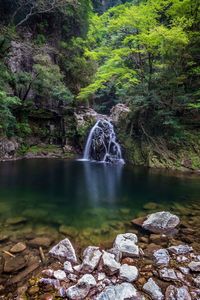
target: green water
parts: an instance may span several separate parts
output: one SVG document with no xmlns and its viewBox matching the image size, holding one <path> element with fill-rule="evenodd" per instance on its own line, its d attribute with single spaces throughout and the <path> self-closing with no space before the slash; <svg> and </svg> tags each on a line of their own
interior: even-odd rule
<svg viewBox="0 0 200 300">
<path fill-rule="evenodd" d="M 144 205 L 149 202 L 157 203 L 161 210 L 164 208 L 169 209 L 175 205 L 187 205 L 194 202 L 198 203 L 200 192 L 199 177 L 172 176 L 166 172 L 153 172 L 144 168 L 136 168 L 126 165 L 122 166 L 76 161 L 54 160 L 43 160 L 24 160 L 0 163 L 0 223 L 4 224 L 7 218 L 19 216 L 27 218 L 30 223 L 50 226 L 57 227 L 62 224 L 79 228 L 98 228 L 107 222 L 129 220 L 144 211 Z"/>
</svg>

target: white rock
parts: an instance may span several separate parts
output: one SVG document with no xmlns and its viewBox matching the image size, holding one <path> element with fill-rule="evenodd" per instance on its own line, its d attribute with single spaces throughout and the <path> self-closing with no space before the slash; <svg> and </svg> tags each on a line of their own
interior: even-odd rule
<svg viewBox="0 0 200 300">
<path fill-rule="evenodd" d="M 66 296 L 70 299 L 75 300 L 81 300 L 85 298 L 88 294 L 91 288 L 95 286 L 96 286 L 96 281 L 94 277 L 90 274 L 85 274 L 78 280 L 77 284 L 72 286 L 68 288 L 66 292 Z"/>
<path fill-rule="evenodd" d="M 78 278 L 78 276 L 74 274 L 70 273 L 70 275 L 69 273 L 67 277 L 70 281 L 74 282 L 77 282 Z"/>
<path fill-rule="evenodd" d="M 115 255 L 115 260 L 118 262 L 120 262 L 122 258 L 122 253 L 116 248 L 112 248 L 106 251 L 108 252 Z"/>
<path fill-rule="evenodd" d="M 164 268 L 160 270 L 159 269 L 159 274 L 160 278 L 164 279 L 162 280 L 171 281 L 177 281 L 178 279 L 176 273 L 173 269 L 168 268 Z"/>
<path fill-rule="evenodd" d="M 124 233 L 126 234 L 121 234 L 117 235 L 117 236 L 114 243 L 114 248 L 118 249 L 122 254 L 122 256 L 137 257 L 139 256 L 139 248 L 135 243 L 139 242 L 138 241 L 138 239 L 136 235 L 132 233 Z"/>
<path fill-rule="evenodd" d="M 150 215 L 147 218 L 143 223 L 142 226 L 143 228 L 148 230 L 154 233 L 166 233 L 170 232 L 178 225 L 180 221 L 178 217 L 177 216 L 170 213 L 170 212 L 163 211 L 161 212 L 157 212 Z"/>
<path fill-rule="evenodd" d="M 134 299 L 141 300 L 145 299 L 135 288 L 132 284 L 128 283 L 123 283 L 121 284 L 108 286 L 104 291 L 97 296 L 96 300 L 132 300 Z"/>
<path fill-rule="evenodd" d="M 60 281 L 57 279 L 43 278 L 42 278 L 38 281 L 41 283 L 45 285 L 50 285 L 54 287 L 55 289 L 59 289 L 60 287 Z"/>
<path fill-rule="evenodd" d="M 99 280 L 97 281 L 101 281 L 105 279 L 106 278 L 106 274 L 102 272 L 98 273 L 97 279 Z"/>
<path fill-rule="evenodd" d="M 62 270 L 56 270 L 58 271 L 54 271 L 53 275 L 56 279 L 61 280 L 67 279 L 66 278 L 66 273 Z"/>
<path fill-rule="evenodd" d="M 164 299 L 164 296 L 160 288 L 154 281 L 152 278 L 148 278 L 150 279 L 143 285 L 143 290 L 149 294 L 152 298 L 154 300 L 160 300 Z"/>
<path fill-rule="evenodd" d="M 196 287 L 200 288 L 200 275 L 196 276 L 198 277 L 193 278 L 193 281 Z"/>
<path fill-rule="evenodd" d="M 64 271 L 67 273 L 73 273 L 74 271 L 72 267 L 72 264 L 68 261 L 64 262 L 64 266 L 63 264 L 64 268 Z"/>
<path fill-rule="evenodd" d="M 182 273 L 187 275 L 188 273 L 189 275 L 190 269 L 186 267 L 185 267 L 179 267 L 179 269 Z"/>
<path fill-rule="evenodd" d="M 177 262 L 181 263 L 182 262 L 189 262 L 190 261 L 188 257 L 187 259 L 187 257 L 183 255 L 180 255 L 176 257 Z"/>
<path fill-rule="evenodd" d="M 56 258 L 61 261 L 66 261 L 66 260 L 71 262 L 72 263 L 77 263 L 77 259 L 75 251 L 70 241 L 67 238 L 61 241 L 50 250 L 49 253 L 52 257 Z"/>
<path fill-rule="evenodd" d="M 165 295 L 165 299 L 168 300 L 191 300 L 191 297 L 188 291 L 188 288 L 185 286 L 183 286 L 179 288 L 172 285 L 169 285 L 166 290 Z"/>
<path fill-rule="evenodd" d="M 106 273 L 108 272 L 110 275 L 115 273 L 119 270 L 120 266 L 120 262 L 119 264 L 115 259 L 115 258 L 114 254 L 109 253 L 105 251 L 103 251 L 102 260 L 103 266 L 103 270 L 104 268 Z"/>
<path fill-rule="evenodd" d="M 42 271 L 42 274 L 48 276 L 49 277 L 53 277 L 54 271 L 51 269 L 46 269 Z"/>
<path fill-rule="evenodd" d="M 179 255 L 182 254 L 186 254 L 193 251 L 193 248 L 190 246 L 186 244 L 184 245 L 172 246 L 168 248 L 168 250 L 171 254 L 172 253 Z"/>
<path fill-rule="evenodd" d="M 131 266 L 127 264 L 122 264 L 124 265 L 121 265 L 119 273 L 120 278 L 126 281 L 131 282 L 136 280 L 138 276 L 138 270 L 135 266 Z"/>
<path fill-rule="evenodd" d="M 83 261 L 81 267 L 81 271 L 85 273 L 86 272 L 87 272 L 91 273 L 98 265 L 102 255 L 102 253 L 99 249 L 98 247 L 97 247 L 90 246 L 86 248 L 83 253 Z"/>
<path fill-rule="evenodd" d="M 170 259 L 168 251 L 165 249 L 160 249 L 153 252 L 153 254 L 154 260 L 156 265 L 163 265 L 167 266 L 169 263 Z"/>
<path fill-rule="evenodd" d="M 79 273 L 81 271 L 82 265 L 77 265 L 73 267 L 74 270 Z"/>
<path fill-rule="evenodd" d="M 192 261 L 192 262 L 188 264 L 188 266 L 192 271 L 196 272 L 200 272 L 200 261 L 196 262 L 197 261 Z"/>
</svg>

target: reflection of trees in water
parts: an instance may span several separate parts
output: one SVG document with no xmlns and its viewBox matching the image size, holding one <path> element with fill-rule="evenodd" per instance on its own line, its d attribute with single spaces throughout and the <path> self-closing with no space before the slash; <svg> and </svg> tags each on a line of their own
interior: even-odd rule
<svg viewBox="0 0 200 300">
<path fill-rule="evenodd" d="M 98 163 L 90 163 L 86 162 L 84 165 L 84 173 L 85 177 L 84 186 L 87 198 L 89 199 L 89 201 L 95 204 L 101 203 L 103 201 L 108 202 L 112 202 L 112 203 L 116 200 L 119 193 L 121 182 L 121 176 L 123 165 L 119 164 L 120 165 L 109 165 L 101 163 L 97 164 Z"/>
</svg>

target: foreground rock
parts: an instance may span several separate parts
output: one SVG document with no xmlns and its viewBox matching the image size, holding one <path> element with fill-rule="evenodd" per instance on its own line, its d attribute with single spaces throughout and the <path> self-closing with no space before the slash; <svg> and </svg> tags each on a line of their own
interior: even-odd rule
<svg viewBox="0 0 200 300">
<path fill-rule="evenodd" d="M 161 211 L 163 212 L 152 213 L 154 214 L 149 215 L 142 225 L 143 228 L 150 231 L 154 233 L 168 233 L 172 232 L 179 223 L 180 222 L 179 218 L 175 215 L 174 215 L 169 212 Z"/>
<path fill-rule="evenodd" d="M 75 251 L 70 241 L 67 238 L 61 241 L 49 251 L 49 254 L 53 257 L 61 261 L 63 261 L 67 260 L 74 264 L 77 263 L 77 259 Z"/>
<path fill-rule="evenodd" d="M 143 289 L 146 292 L 150 295 L 153 300 L 160 300 L 164 299 L 164 295 L 163 295 L 161 290 L 160 288 L 151 277 L 147 282 L 147 283 L 144 284 Z"/>
<path fill-rule="evenodd" d="M 88 274 L 87 274 L 82 277 L 81 277 L 76 285 L 72 286 L 66 291 L 66 295 L 69 299 L 76 300 L 80 300 L 85 298 L 88 294 L 91 288 L 95 286 L 96 284 L 95 278 L 92 275 Z"/>
<path fill-rule="evenodd" d="M 119 234 L 116 238 L 114 243 L 114 247 L 120 251 L 123 257 L 138 257 L 139 255 L 139 248 L 136 244 L 138 241 L 138 239 L 136 235 L 132 233 L 126 233 L 124 234 Z"/>
</svg>

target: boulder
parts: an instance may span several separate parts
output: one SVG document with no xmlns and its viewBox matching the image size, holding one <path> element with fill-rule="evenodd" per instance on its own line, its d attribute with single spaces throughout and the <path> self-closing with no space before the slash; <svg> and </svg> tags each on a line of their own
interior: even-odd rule
<svg viewBox="0 0 200 300">
<path fill-rule="evenodd" d="M 179 218 L 175 215 L 174 215 L 169 212 L 164 211 L 160 212 L 157 212 L 152 214 L 148 216 L 146 220 L 143 222 L 142 227 L 147 230 L 154 233 L 171 233 L 179 223 L 180 222 Z"/>
<path fill-rule="evenodd" d="M 143 285 L 143 290 L 149 294 L 153 300 L 163 300 L 164 298 L 164 296 L 160 288 L 155 282 L 152 278 L 148 278 L 150 279 Z"/>
<path fill-rule="evenodd" d="M 119 277 L 124 280 L 130 282 L 131 282 L 135 281 L 138 277 L 138 270 L 135 266 L 131 266 L 127 264 L 122 264 L 124 265 L 121 265 L 119 272 Z"/>
<path fill-rule="evenodd" d="M 121 284 L 108 286 L 106 289 L 97 296 L 96 300 L 143 300 L 145 299 L 135 288 L 132 284 L 128 283 L 123 283 Z"/>
<path fill-rule="evenodd" d="M 190 300 L 192 299 L 190 295 L 187 287 L 185 286 L 183 286 L 179 288 L 172 285 L 169 285 L 166 290 L 165 295 L 165 299 L 168 300 Z"/>
<path fill-rule="evenodd" d="M 153 252 L 153 256 L 155 264 L 156 265 L 163 265 L 167 266 L 169 263 L 170 259 L 168 251 L 165 249 L 160 249 L 158 250 Z"/>
<path fill-rule="evenodd" d="M 139 255 L 139 248 L 136 244 L 138 241 L 138 239 L 136 235 L 132 233 L 124 233 L 126 234 L 121 234 L 117 235 L 117 236 L 114 243 L 114 248 L 118 249 L 122 254 L 123 257 L 127 257 L 125 256 L 132 257 L 138 257 Z"/>
<path fill-rule="evenodd" d="M 83 253 L 83 261 L 81 266 L 80 271 L 86 273 L 91 273 L 98 265 L 102 255 L 102 253 L 98 247 L 96 247 L 90 246 L 86 248 Z"/>
<path fill-rule="evenodd" d="M 111 275 L 115 273 L 119 270 L 120 266 L 120 262 L 119 264 L 115 259 L 115 258 L 114 254 L 109 253 L 105 251 L 103 251 L 102 260 L 102 262 L 103 268 L 107 274 L 108 272 L 110 276 Z"/>
<path fill-rule="evenodd" d="M 50 250 L 49 253 L 51 256 L 61 261 L 65 261 L 67 260 L 74 264 L 78 263 L 77 262 L 77 259 L 75 251 L 70 241 L 67 238 L 61 241 Z"/>
<path fill-rule="evenodd" d="M 95 286 L 96 286 L 96 281 L 94 277 L 90 274 L 84 274 L 79 280 L 77 284 L 72 286 L 67 289 L 66 294 L 66 295 L 69 299 L 80 300 L 84 299 L 88 294 L 91 288 Z"/>
</svg>

